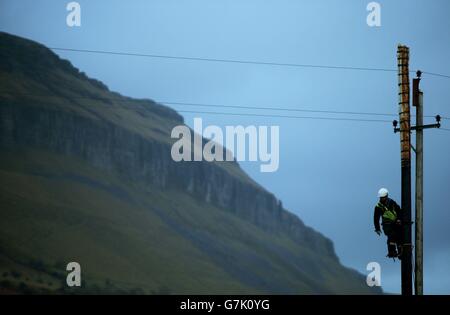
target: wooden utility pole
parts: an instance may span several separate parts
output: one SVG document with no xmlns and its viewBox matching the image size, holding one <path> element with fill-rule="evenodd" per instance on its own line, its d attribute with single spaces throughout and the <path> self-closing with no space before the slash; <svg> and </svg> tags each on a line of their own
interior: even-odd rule
<svg viewBox="0 0 450 315">
<path fill-rule="evenodd" d="M 397 50 L 398 70 L 399 102 L 400 135 L 401 153 L 401 206 L 403 215 L 402 218 L 402 232 L 401 275 L 402 288 L 401 289 L 402 295 L 412 295 L 412 267 L 411 220 L 411 157 L 410 128 L 410 103 L 409 66 L 409 48 L 405 46 L 399 45 Z"/>
<path fill-rule="evenodd" d="M 416 173 L 415 212 L 415 275 L 414 279 L 415 295 L 423 295 L 423 128 L 420 127 L 423 126 L 423 94 L 419 87 L 421 75 L 421 71 L 417 71 L 417 78 L 413 79 L 413 104 L 416 108 Z"/>
</svg>

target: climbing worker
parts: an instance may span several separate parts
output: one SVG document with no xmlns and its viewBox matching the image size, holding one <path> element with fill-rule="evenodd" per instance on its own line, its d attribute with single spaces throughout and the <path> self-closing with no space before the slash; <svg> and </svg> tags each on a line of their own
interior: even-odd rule
<svg viewBox="0 0 450 315">
<path fill-rule="evenodd" d="M 401 260 L 401 237 L 402 233 L 401 222 L 401 209 L 396 202 L 388 197 L 389 191 L 385 188 L 381 188 L 378 192 L 379 201 L 375 207 L 374 214 L 374 222 L 375 232 L 379 235 L 381 234 L 380 225 L 380 216 L 382 220 L 382 225 L 384 233 L 387 237 L 388 257 L 393 258 L 397 257 Z"/>
</svg>

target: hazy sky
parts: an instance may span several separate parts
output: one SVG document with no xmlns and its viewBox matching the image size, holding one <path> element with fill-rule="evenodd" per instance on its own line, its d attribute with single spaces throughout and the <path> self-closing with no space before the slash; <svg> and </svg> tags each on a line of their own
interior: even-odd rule
<svg viewBox="0 0 450 315">
<path fill-rule="evenodd" d="M 368 0 L 355 1 L 243 0 L 129 1 L 81 0 L 81 27 L 70 28 L 66 24 L 66 6 L 69 1 L 0 0 L 0 30 L 38 41 L 50 47 L 58 47 L 225 59 L 234 59 L 273 62 L 396 69 L 396 50 L 399 43 L 409 45 L 411 53 L 411 69 L 450 74 L 450 4 L 449 0 L 419 1 L 381 1 L 381 27 L 370 28 L 366 23 Z M 389 189 L 392 197 L 400 203 L 400 172 L 399 135 L 393 133 L 391 123 L 330 121 L 324 120 L 186 114 L 186 122 L 191 126 L 195 117 L 203 117 L 204 124 L 227 125 L 280 125 L 280 169 L 274 173 L 259 173 L 259 163 L 243 163 L 243 168 L 255 179 L 282 200 L 285 207 L 300 216 L 305 222 L 333 240 L 338 254 L 344 264 L 365 273 L 367 263 L 378 260 L 382 267 L 382 285 L 388 292 L 400 292 L 400 264 L 386 259 L 385 237 L 379 237 L 373 232 L 372 217 L 377 191 L 382 185 Z M 157 101 L 186 102 L 324 110 L 397 113 L 397 77 L 395 72 L 356 71 L 310 68 L 298 68 L 100 55 L 71 52 L 56 52 L 90 76 L 101 80 L 112 89 L 128 96 L 151 98 Z M 424 239 L 425 293 L 450 294 L 450 277 L 447 269 L 450 265 L 450 208 L 448 204 L 450 189 L 450 131 L 425 130 L 424 159 Z M 424 95 L 425 115 L 450 116 L 450 79 L 424 75 L 421 85 Z M 217 109 L 198 107 L 172 106 L 176 109 L 249 113 L 255 110 Z M 288 113 L 279 111 L 272 114 L 306 116 L 349 117 L 349 115 L 320 115 L 312 113 Z M 388 116 L 352 116 L 353 118 L 394 119 Z M 443 126 L 450 128 L 450 120 L 443 120 Z M 426 118 L 425 123 L 433 123 L 434 119 Z"/>
</svg>

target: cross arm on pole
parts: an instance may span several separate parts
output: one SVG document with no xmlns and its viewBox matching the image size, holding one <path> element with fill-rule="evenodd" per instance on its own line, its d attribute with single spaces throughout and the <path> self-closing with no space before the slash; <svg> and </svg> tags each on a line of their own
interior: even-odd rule
<svg viewBox="0 0 450 315">
<path fill-rule="evenodd" d="M 429 124 L 418 126 L 411 126 L 410 130 L 420 130 L 434 128 L 440 128 L 441 126 L 440 122 L 441 118 L 441 116 L 437 114 L 435 118 L 437 122 L 436 124 Z M 399 121 L 395 120 L 393 122 L 394 129 L 394 133 L 396 133 L 402 131 L 401 129 L 397 127 Z"/>
</svg>

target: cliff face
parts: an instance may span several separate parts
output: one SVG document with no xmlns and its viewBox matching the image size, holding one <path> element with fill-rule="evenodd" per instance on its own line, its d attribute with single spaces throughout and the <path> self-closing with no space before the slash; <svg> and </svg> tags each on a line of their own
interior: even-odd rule
<svg viewBox="0 0 450 315">
<path fill-rule="evenodd" d="M 250 182 L 245 182 L 231 175 L 224 169 L 214 163 L 204 162 L 174 162 L 170 155 L 170 144 L 154 140 L 130 131 L 105 120 L 94 120 L 63 111 L 53 110 L 36 106 L 19 105 L 12 103 L 4 102 L 0 108 L 0 130 L 2 135 L 0 142 L 2 146 L 21 146 L 39 148 L 66 155 L 80 157 L 99 169 L 115 172 L 130 180 L 141 182 L 149 189 L 178 189 L 206 202 L 232 212 L 238 216 L 270 232 L 286 232 L 295 240 L 322 251 L 326 255 L 336 258 L 332 243 L 304 225 L 299 218 L 283 209 L 280 202 L 270 193 Z M 231 164 L 240 171 L 235 163 L 225 162 Z"/>
<path fill-rule="evenodd" d="M 91 79 L 41 45 L 0 32 L 0 80 L 2 88 L 0 95 L 0 146 L 4 151 L 16 148 L 26 148 L 39 150 L 62 156 L 80 159 L 92 167 L 137 185 L 149 193 L 167 194 L 172 193 L 185 194 L 200 204 L 207 205 L 253 225 L 271 237 L 289 238 L 297 246 L 304 248 L 318 259 L 326 261 L 330 271 L 336 265 L 342 278 L 347 274 L 356 279 L 363 279 L 359 275 L 340 266 L 331 241 L 307 226 L 296 216 L 284 209 L 277 198 L 250 179 L 240 168 L 236 162 L 174 162 L 170 156 L 171 142 L 170 133 L 173 126 L 183 123 L 182 117 L 172 110 L 149 100 L 135 100 L 109 91 L 107 87 L 99 81 Z M 278 252 L 287 260 L 290 254 L 285 250 L 265 244 L 274 253 Z M 210 252 L 213 245 L 204 243 L 196 237 L 197 247 Z M 164 222 L 176 230 L 187 228 L 173 224 L 168 219 Z M 192 238 L 192 231 L 183 230 L 185 237 Z M 295 263 L 295 269 L 301 268 L 301 262 Z M 159 216 L 164 217 L 165 213 L 158 209 Z M 320 291 L 317 284 L 309 286 Z M 285 292 L 295 290 L 291 288 Z"/>
</svg>

